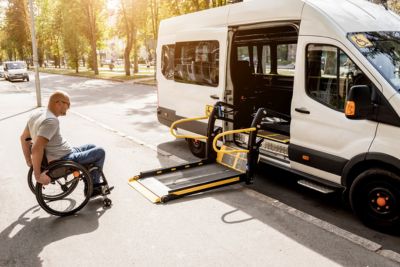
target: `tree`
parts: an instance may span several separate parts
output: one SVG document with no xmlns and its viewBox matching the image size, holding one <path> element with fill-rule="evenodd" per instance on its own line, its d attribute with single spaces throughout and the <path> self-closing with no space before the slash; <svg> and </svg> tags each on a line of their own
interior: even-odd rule
<svg viewBox="0 0 400 267">
<path fill-rule="evenodd" d="M 8 5 L 5 12 L 5 33 L 6 37 L 7 52 L 9 59 L 26 59 L 30 54 L 31 56 L 30 38 L 28 10 L 26 1 L 16 0 L 9 0 Z"/>
<path fill-rule="evenodd" d="M 137 42 L 138 30 L 144 23 L 145 15 L 146 13 L 142 11 L 146 9 L 145 2 L 141 0 L 121 0 L 120 21 L 121 19 L 121 35 L 126 38 L 126 42 L 124 51 L 125 73 L 128 76 L 130 76 L 130 69 L 131 67 L 130 56 L 133 46 L 134 50 L 134 66 L 134 72 L 137 72 Z"/>
<path fill-rule="evenodd" d="M 79 71 L 79 61 L 83 56 L 86 51 L 87 44 L 85 38 L 83 37 L 81 29 L 83 28 L 81 20 L 80 21 L 81 11 L 80 4 L 78 0 L 61 0 L 60 4 L 62 27 L 62 31 L 61 29 L 63 47 L 67 57 L 67 61 L 68 65 L 74 69 L 77 74 Z"/>
<path fill-rule="evenodd" d="M 38 45 L 39 59 L 39 63 L 42 67 L 45 58 L 54 60 L 55 66 L 60 66 L 60 63 L 62 55 L 62 23 L 63 25 L 62 17 L 61 0 L 36 0 L 38 12 L 36 19 L 36 26 Z"/>
<path fill-rule="evenodd" d="M 97 44 L 101 38 L 101 36 L 104 22 L 103 18 L 103 14 L 105 10 L 104 7 L 104 0 L 80 0 L 79 3 L 82 9 L 83 13 L 84 22 L 82 25 L 84 34 L 88 40 L 91 49 L 89 59 L 89 63 L 94 71 L 95 75 L 99 75 L 97 56 Z"/>
</svg>

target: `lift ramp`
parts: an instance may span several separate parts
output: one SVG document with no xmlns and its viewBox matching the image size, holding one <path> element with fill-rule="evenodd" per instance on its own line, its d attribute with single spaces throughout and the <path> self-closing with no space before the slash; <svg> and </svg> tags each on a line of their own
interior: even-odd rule
<svg viewBox="0 0 400 267">
<path fill-rule="evenodd" d="M 256 125 L 264 113 L 259 110 L 253 121 L 251 128 L 229 131 L 217 134 L 221 130 L 214 127 L 216 119 L 230 121 L 227 117 L 228 111 L 232 112 L 233 106 L 222 102 L 218 102 L 211 113 L 208 117 L 208 125 L 207 136 L 200 137 L 206 139 L 206 158 L 199 161 L 171 167 L 142 172 L 128 180 L 130 185 L 153 203 L 164 203 L 168 201 L 188 195 L 242 182 L 251 183 L 254 165 L 258 162 L 258 147 L 255 143 L 257 129 Z M 227 135 L 238 133 L 250 133 L 248 141 L 248 149 L 243 149 L 224 145 L 220 148 L 217 147 L 217 141 L 221 138 Z M 185 119 L 175 122 L 171 127 L 171 133 L 178 138 L 199 138 L 199 136 L 179 136 L 173 131 L 177 124 L 193 120 L 204 119 L 207 117 L 198 117 L 200 118 Z M 210 152 L 212 147 L 215 152 Z"/>
</svg>

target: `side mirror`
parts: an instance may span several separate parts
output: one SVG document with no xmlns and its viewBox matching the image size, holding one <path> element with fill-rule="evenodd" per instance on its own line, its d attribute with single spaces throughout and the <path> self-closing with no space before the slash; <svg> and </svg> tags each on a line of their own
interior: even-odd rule
<svg viewBox="0 0 400 267">
<path fill-rule="evenodd" d="M 373 112 L 372 93 L 372 89 L 366 85 L 355 85 L 350 88 L 346 101 L 345 114 L 348 119 L 357 119 L 355 120 L 367 119 Z"/>
</svg>

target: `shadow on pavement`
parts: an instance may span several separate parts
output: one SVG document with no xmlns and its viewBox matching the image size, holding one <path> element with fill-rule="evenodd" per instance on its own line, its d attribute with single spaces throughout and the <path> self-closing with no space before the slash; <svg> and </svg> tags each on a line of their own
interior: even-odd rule
<svg viewBox="0 0 400 267">
<path fill-rule="evenodd" d="M 254 183 L 250 188 L 263 194 L 268 196 L 308 214 L 355 234 L 375 242 L 382 245 L 384 249 L 392 250 L 400 254 L 400 236 L 396 235 L 390 235 L 376 231 L 365 226 L 361 223 L 348 206 L 344 204 L 340 193 L 325 195 L 303 187 L 297 184 L 297 179 L 302 178 L 289 172 L 264 164 L 260 164 L 257 176 Z"/>
<path fill-rule="evenodd" d="M 53 90 L 58 90 L 58 89 L 67 91 L 71 95 L 72 104 L 77 106 L 94 105 L 106 103 L 124 103 L 136 98 L 139 99 L 144 98 L 150 94 L 154 94 L 154 89 L 152 89 L 147 86 L 141 86 L 140 90 L 132 90 L 132 83 L 124 83 L 102 80 L 98 80 L 80 77 L 71 77 L 60 75 L 52 75 L 48 74 L 44 77 L 41 77 L 41 84 L 43 89 L 49 89 L 47 90 L 43 90 L 43 96 L 48 97 Z"/>
<path fill-rule="evenodd" d="M 200 159 L 195 156 L 189 151 L 188 146 L 186 141 L 182 139 L 178 139 L 173 141 L 163 143 L 158 145 L 156 149 L 161 150 L 170 153 L 170 154 L 183 160 L 183 161 L 192 162 L 199 161 Z M 161 156 L 158 156 L 160 162 L 161 162 L 162 166 L 169 167 L 169 166 L 163 164 L 165 157 L 160 155 Z"/>
<path fill-rule="evenodd" d="M 291 207 L 357 235 L 382 245 L 382 249 L 389 250 L 400 253 L 400 236 L 390 235 L 384 233 L 378 232 L 363 225 L 352 212 L 349 207 L 345 206 L 342 201 L 342 197 L 339 193 L 327 195 L 321 194 L 298 185 L 297 181 L 300 177 L 286 171 L 261 163 L 259 166 L 253 185 L 249 186 L 245 186 L 264 195 L 277 200 Z M 245 219 L 242 221 L 230 221 L 229 216 L 239 210 L 251 215 L 253 219 L 257 219 L 285 234 L 305 245 L 322 254 L 327 253 L 315 246 L 311 240 L 297 229 L 289 229 L 293 227 L 290 221 L 274 221 L 275 216 L 260 215 L 263 209 L 268 208 L 265 212 L 270 212 L 268 207 L 258 201 L 254 198 L 250 198 L 245 202 L 237 202 L 234 197 L 235 191 L 234 186 L 210 191 L 187 197 L 169 202 L 168 205 L 172 205 L 176 202 L 212 197 L 222 201 L 234 207 L 232 211 L 226 214 L 221 215 L 221 220 L 228 224 L 245 222 L 252 219 Z M 161 144 L 157 147 L 168 152 L 184 160 L 191 162 L 199 160 L 188 151 L 186 142 L 180 140 Z M 280 211 L 276 208 L 272 208 L 278 213 L 284 211 Z M 249 202 L 250 199 L 255 200 L 255 203 Z M 293 217 L 287 214 L 283 217 Z M 310 224 L 305 221 L 300 224 Z M 342 263 L 346 265 L 346 261 Z"/>
<path fill-rule="evenodd" d="M 55 242 L 72 236 L 86 234 L 95 231 L 99 225 L 98 219 L 103 215 L 106 210 L 97 208 L 100 206 L 99 202 L 91 201 L 84 210 L 73 216 L 63 217 L 47 216 L 49 217 L 40 217 L 39 213 L 44 213 L 39 206 L 35 206 L 22 213 L 17 220 L 4 229 L 0 234 L 0 266 L 42 266 L 42 261 L 39 255 L 46 246 Z M 58 254 L 60 257 L 60 261 L 62 261 L 62 250 Z"/>
<path fill-rule="evenodd" d="M 25 114 L 30 112 L 38 108 L 35 108 L 37 107 L 29 109 L 28 110 L 17 113 L 6 117 L 0 118 L 0 122 L 4 121 L 11 118 L 17 117 L 17 116 Z"/>
</svg>

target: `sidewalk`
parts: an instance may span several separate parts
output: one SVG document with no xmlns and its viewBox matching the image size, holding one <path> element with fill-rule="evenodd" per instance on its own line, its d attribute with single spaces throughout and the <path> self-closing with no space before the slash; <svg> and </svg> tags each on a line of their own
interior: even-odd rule
<svg viewBox="0 0 400 267">
<path fill-rule="evenodd" d="M 101 79 L 114 81 L 119 82 L 124 82 L 132 80 L 132 81 L 148 85 L 156 85 L 154 70 L 154 65 L 150 69 L 140 64 L 138 73 L 133 73 L 133 70 L 131 70 L 131 76 L 126 76 L 123 66 L 117 66 L 112 70 L 106 67 L 99 68 L 99 74 L 94 76 L 94 72 L 84 67 L 80 67 L 79 71 L 77 74 L 74 69 L 68 68 L 58 68 L 52 67 L 40 68 L 39 71 L 44 73 L 48 73 L 73 76 L 84 77 L 94 79 Z"/>
<path fill-rule="evenodd" d="M 2 185 L 0 223 L 0 266 L 157 266 L 351 266 L 399 266 L 374 252 L 375 248 L 367 249 L 302 219 L 294 213 L 290 214 L 274 200 L 241 186 L 229 187 L 171 202 L 165 205 L 153 205 L 127 184 L 128 179 L 141 171 L 176 164 L 175 158 L 160 154 L 146 146 L 138 144 L 125 136 L 119 135 L 73 112 L 61 118 L 62 132 L 71 144 L 93 143 L 102 145 L 107 152 L 105 172 L 109 180 L 116 187 L 110 197 L 113 201 L 112 209 L 104 210 L 100 199 L 91 201 L 84 209 L 75 216 L 60 218 L 50 216 L 38 207 L 35 199 L 26 184 L 27 168 L 22 158 L 18 138 L 28 117 L 34 98 L 32 93 L 9 90 L 0 94 L 2 140 L 0 144 L 0 181 Z M 120 118 L 115 117 L 116 124 Z"/>
</svg>

